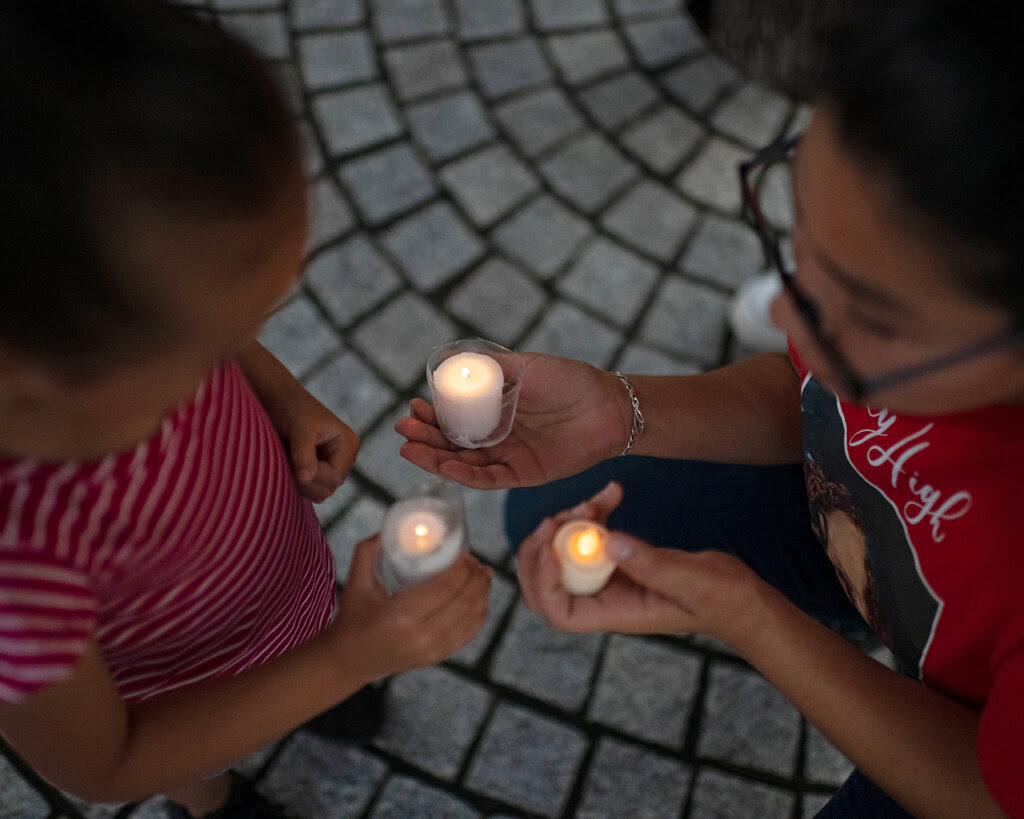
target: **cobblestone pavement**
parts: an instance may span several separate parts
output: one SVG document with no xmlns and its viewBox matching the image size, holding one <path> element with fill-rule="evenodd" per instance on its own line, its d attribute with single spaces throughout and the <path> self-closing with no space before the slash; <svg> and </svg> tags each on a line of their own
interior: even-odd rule
<svg viewBox="0 0 1024 819">
<path fill-rule="evenodd" d="M 305 280 L 267 325 L 262 339 L 316 394 L 363 436 L 355 473 L 319 511 L 343 577 L 354 542 L 376 531 L 388 503 L 419 477 L 398 455 L 393 423 L 424 388 L 426 352 L 441 342 L 480 335 L 515 348 L 567 355 L 628 372 L 690 373 L 740 356 L 724 322 L 728 296 L 764 262 L 757 238 L 740 220 L 735 163 L 782 132 L 796 130 L 807 113 L 786 98 L 748 82 L 709 49 L 681 0 L 193 0 L 273 59 L 303 116 L 315 219 Z M 308 818 L 366 816 L 810 817 L 846 775 L 850 767 L 762 678 L 722 647 L 706 640 L 558 634 L 522 606 L 499 523 L 501 493 L 466 492 L 474 552 L 497 569 L 489 622 L 479 637 L 450 661 L 387 681 L 387 722 L 373 741 L 341 746 L 295 734 L 245 761 L 265 792 Z M 162 817 L 160 799 L 137 806 L 97 806 L 64 799 L 0 757 L 0 816 Z"/>
</svg>

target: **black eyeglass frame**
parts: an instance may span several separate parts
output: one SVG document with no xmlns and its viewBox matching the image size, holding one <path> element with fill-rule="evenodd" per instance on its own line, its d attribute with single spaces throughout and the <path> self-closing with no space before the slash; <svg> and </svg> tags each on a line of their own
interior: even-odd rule
<svg viewBox="0 0 1024 819">
<path fill-rule="evenodd" d="M 802 320 L 829 363 L 834 377 L 841 382 L 847 396 L 855 402 L 864 400 L 867 396 L 963 362 L 972 358 L 1024 342 L 1024 326 L 1018 326 L 1008 332 L 894 371 L 870 378 L 864 378 L 858 375 L 822 328 L 819 310 L 796 283 L 793 270 L 789 269 L 784 259 L 778 231 L 765 216 L 760 204 L 760 200 L 751 178 L 755 170 L 787 158 L 799 143 L 801 135 L 779 138 L 760 150 L 750 159 L 740 163 L 738 167 L 744 215 L 761 240 L 766 253 L 777 270 L 782 284 Z"/>
</svg>

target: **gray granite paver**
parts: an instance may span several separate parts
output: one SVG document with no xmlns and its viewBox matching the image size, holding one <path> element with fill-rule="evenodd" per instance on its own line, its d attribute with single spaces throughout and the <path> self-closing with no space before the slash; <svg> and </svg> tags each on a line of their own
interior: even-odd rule
<svg viewBox="0 0 1024 819">
<path fill-rule="evenodd" d="M 648 297 L 658 278 L 658 267 L 631 251 L 603 237 L 598 237 L 586 249 L 558 283 L 559 291 L 581 303 L 618 325 L 625 326 L 631 323 Z"/>
<path fill-rule="evenodd" d="M 804 770 L 805 777 L 810 781 L 827 784 L 837 787 L 853 772 L 854 765 L 847 759 L 814 727 L 808 724 L 806 728 L 806 744 Z"/>
<path fill-rule="evenodd" d="M 291 814 L 303 816 L 340 817 L 357 816 L 368 807 L 378 786 L 387 774 L 388 766 L 364 750 L 335 742 L 330 742 L 307 734 L 299 733 L 292 737 L 261 786 L 263 790 L 285 805 Z"/>
<path fill-rule="evenodd" d="M 721 357 L 725 334 L 724 321 L 727 304 L 726 298 L 714 290 L 685 280 L 676 276 L 670 276 L 663 283 L 645 316 L 639 332 L 640 339 L 654 347 L 694 359 L 707 367 L 716 365 Z"/>
<path fill-rule="evenodd" d="M 528 0 L 532 9 L 533 19 L 537 28 L 543 31 L 590 26 L 606 23 L 608 18 L 606 5 L 603 0 Z"/>
<path fill-rule="evenodd" d="M 454 42 L 446 39 L 419 44 L 392 48 L 384 52 L 384 61 L 392 86 L 396 89 L 399 100 L 409 101 L 428 94 L 465 85 L 467 79 L 458 50 Z"/>
<path fill-rule="evenodd" d="M 491 139 L 495 136 L 495 132 L 477 95 L 472 92 L 464 91 L 409 107 L 405 111 L 414 139 L 426 152 L 430 158 L 436 161 L 443 161 Z"/>
<path fill-rule="evenodd" d="M 353 343 L 399 385 L 406 388 L 413 386 L 423 376 L 426 357 L 433 347 L 451 340 L 455 337 L 455 327 L 452 321 L 419 294 L 405 292 L 391 301 L 381 310 L 356 327 L 352 335 Z"/>
<path fill-rule="evenodd" d="M 343 326 L 348 326 L 356 319 L 395 293 L 402 285 L 399 275 L 364 234 L 358 234 L 339 246 L 330 248 L 321 253 L 308 265 L 306 275 L 307 285 L 334 320 Z"/>
<path fill-rule="evenodd" d="M 307 297 L 301 295 L 291 300 L 272 315 L 261 330 L 259 340 L 268 349 L 294 374 L 300 377 L 307 373 L 317 362 L 341 347 L 341 340 Z"/>
<path fill-rule="evenodd" d="M 361 541 L 379 532 L 382 520 L 387 507 L 371 497 L 361 496 L 356 498 L 344 516 L 327 530 L 328 543 L 335 561 L 336 573 L 339 581 L 344 582 L 349 572 L 355 547 Z"/>
<path fill-rule="evenodd" d="M 506 252 L 543 278 L 549 278 L 567 262 L 581 245 L 593 232 L 588 222 L 566 208 L 551 196 L 544 193 L 496 228 L 492 234 L 493 240 Z"/>
<path fill-rule="evenodd" d="M 707 54 L 663 73 L 660 77 L 662 85 L 668 93 L 688 108 L 691 112 L 700 113 L 708 110 L 711 106 L 738 78 L 736 70 L 716 54 Z"/>
<path fill-rule="evenodd" d="M 678 10 L 682 5 L 682 0 L 613 0 L 613 7 L 618 15 L 623 17 L 640 16 L 662 12 Z"/>
<path fill-rule="evenodd" d="M 625 33 L 640 63 L 648 68 L 659 68 L 683 58 L 702 52 L 705 48 L 704 38 L 692 20 L 686 16 L 681 15 L 671 18 L 661 18 L 630 23 L 624 27 Z"/>
<path fill-rule="evenodd" d="M 290 0 L 292 22 L 296 29 L 303 30 L 313 28 L 339 27 L 353 25 L 363 22 L 365 15 L 362 0 Z"/>
<path fill-rule="evenodd" d="M 485 245 L 447 202 L 437 202 L 406 218 L 388 230 L 382 238 L 384 246 L 401 264 L 414 285 L 419 289 L 428 291 L 465 269 L 483 254 Z"/>
<path fill-rule="evenodd" d="M 387 43 L 442 34 L 448 30 L 448 22 L 442 0 L 369 0 L 380 40 Z"/>
<path fill-rule="evenodd" d="M 466 785 L 472 790 L 532 812 L 551 817 L 559 816 L 586 748 L 587 740 L 581 731 L 567 724 L 555 721 L 523 707 L 500 702 L 483 735 L 466 777 Z"/>
<path fill-rule="evenodd" d="M 359 474 L 396 497 L 407 496 L 415 487 L 423 482 L 424 472 L 396 454 L 404 439 L 394 431 L 394 424 L 399 418 L 408 415 L 408 404 L 401 401 L 398 406 L 378 423 L 373 430 L 362 438 L 357 461 Z M 409 350 L 408 355 L 413 359 L 419 358 L 424 362 L 430 349 L 421 351 Z"/>
<path fill-rule="evenodd" d="M 372 79 L 377 73 L 374 50 L 369 38 L 363 30 L 338 33 L 319 33 L 303 36 L 298 41 L 299 63 L 307 88 L 320 89 Z"/>
<path fill-rule="evenodd" d="M 324 136 L 329 153 L 333 156 L 343 155 L 395 137 L 402 133 L 403 127 L 386 87 L 378 83 L 315 96 L 312 106 L 315 118 Z"/>
<path fill-rule="evenodd" d="M 620 335 L 605 324 L 591 317 L 573 305 L 560 300 L 551 305 L 541 321 L 520 345 L 521 349 L 547 353 L 581 360 L 603 369 L 607 368 L 616 347 L 621 341 Z"/>
<path fill-rule="evenodd" d="M 513 40 L 474 46 L 469 50 L 469 57 L 477 80 L 485 96 L 492 99 L 549 81 L 553 75 L 536 41 L 532 38 L 521 38 Z"/>
<path fill-rule="evenodd" d="M 728 763 L 762 770 L 781 776 L 793 776 L 800 731 L 799 714 L 776 689 L 755 672 L 720 663 L 713 663 L 710 670 L 708 690 L 704 705 L 701 736 L 698 741 L 698 753 Z"/>
<path fill-rule="evenodd" d="M 635 164 L 626 158 L 603 137 L 595 133 L 591 133 L 570 143 L 540 165 L 540 171 L 554 189 L 587 214 L 592 214 L 606 205 L 611 197 L 636 178 L 639 171 Z"/>
<path fill-rule="evenodd" d="M 620 730 L 627 734 L 679 750 L 682 744 L 700 682 L 702 659 L 694 652 L 665 646 L 647 639 L 614 635 L 610 639 L 587 714 L 590 719 Z"/>
<path fill-rule="evenodd" d="M 690 232 L 698 216 L 697 210 L 671 190 L 656 182 L 645 180 L 634 188 L 606 212 L 601 219 L 601 224 L 623 241 L 637 249 L 667 263 L 674 258 L 684 239 Z"/>
<path fill-rule="evenodd" d="M 521 0 L 454 0 L 460 38 L 464 40 L 486 39 L 521 33 L 525 25 L 526 19 Z"/>
<path fill-rule="evenodd" d="M 439 174 L 441 180 L 477 226 L 486 227 L 492 224 L 538 189 L 540 184 L 534 173 L 515 157 L 506 145 L 496 144 L 485 148 L 445 166 Z"/>
<path fill-rule="evenodd" d="M 493 110 L 502 127 L 523 153 L 531 157 L 536 156 L 583 127 L 585 122 L 562 90 L 555 87 L 545 87 L 517 97 L 499 105 Z"/>
<path fill-rule="evenodd" d="M 658 375 L 691 375 L 699 372 L 703 369 L 695 363 L 682 361 L 677 358 L 669 356 L 642 344 L 629 344 L 614 363 L 614 369 L 626 373 Z"/>
<path fill-rule="evenodd" d="M 389 751 L 405 761 L 442 779 L 452 781 L 456 775 L 488 712 L 492 696 L 484 686 L 446 668 L 430 667 L 407 672 L 390 679 L 387 690 L 385 722 L 372 741 L 374 746 Z"/>
<path fill-rule="evenodd" d="M 366 223 L 372 226 L 379 225 L 428 201 L 438 192 L 433 176 L 407 142 L 403 142 L 360 157 L 344 164 L 339 174 Z"/>
<path fill-rule="evenodd" d="M 382 412 L 395 398 L 394 393 L 351 351 L 336 356 L 303 381 L 310 392 L 357 432 L 363 434 L 372 420 Z"/>
<path fill-rule="evenodd" d="M 513 345 L 525 328 L 546 302 L 546 294 L 531 279 L 509 263 L 499 258 L 490 258 L 471 274 L 464 284 L 448 298 L 445 304 L 446 309 L 472 327 L 482 336 L 505 346 Z"/>
<path fill-rule="evenodd" d="M 507 490 L 477 490 L 464 488 L 463 493 L 471 551 L 494 565 L 500 565 L 508 561 L 512 549 L 504 533 L 503 514 L 503 506 L 507 494 Z"/>
<path fill-rule="evenodd" d="M 672 106 L 664 105 L 651 115 L 628 128 L 621 136 L 621 142 L 636 158 L 658 174 L 666 174 L 675 169 L 680 161 L 692 150 L 704 134 L 704 129 L 699 122 Z"/>
<path fill-rule="evenodd" d="M 0 755 L 0 815 L 12 817 L 45 817 L 49 810 L 46 802 L 31 785 L 22 778 L 4 757 Z"/>
<path fill-rule="evenodd" d="M 795 799 L 794 795 L 780 788 L 703 767 L 697 774 L 691 799 L 691 808 L 688 815 L 693 819 L 732 819 L 736 817 L 757 817 L 761 819 L 789 819 L 793 814 Z"/>
<path fill-rule="evenodd" d="M 586 778 L 582 801 L 574 816 L 578 819 L 597 819 L 601 817 L 629 817 L 633 819 L 658 819 L 662 817 L 679 816 L 685 802 L 692 771 L 676 759 L 612 738 L 604 738 L 599 741 Z"/>
<path fill-rule="evenodd" d="M 754 84 L 746 84 L 722 102 L 711 118 L 711 124 L 722 132 L 738 139 L 755 150 L 769 143 L 778 136 L 786 119 L 792 110 L 792 102 L 779 94 Z"/>
<path fill-rule="evenodd" d="M 326 529 L 339 517 L 341 512 L 351 504 L 360 491 L 356 479 L 349 477 L 325 500 L 314 505 L 314 510 L 320 523 Z"/>
<path fill-rule="evenodd" d="M 633 119 L 660 99 L 660 93 L 648 79 L 638 72 L 630 71 L 596 83 L 579 93 L 579 99 L 599 125 L 608 130 L 613 130 Z"/>
<path fill-rule="evenodd" d="M 388 779 L 370 814 L 371 819 L 407 819 L 412 816 L 432 817 L 432 819 L 474 819 L 481 816 L 478 811 L 440 789 L 428 786 L 411 777 L 396 775 Z"/>
<path fill-rule="evenodd" d="M 676 187 L 700 204 L 731 213 L 738 213 L 741 202 L 737 171 L 739 162 L 749 159 L 752 153 L 719 138 L 713 138 L 706 143 L 695 158 L 684 168 L 675 181 Z"/>
<path fill-rule="evenodd" d="M 292 56 L 286 21 L 280 12 L 269 13 L 238 13 L 224 14 L 219 18 L 227 30 L 236 35 L 270 60 L 284 60 Z"/>
<path fill-rule="evenodd" d="M 350 208 L 341 195 L 334 181 L 325 177 L 310 184 L 309 191 L 310 213 L 310 230 L 307 247 L 311 251 L 320 248 L 338 238 L 354 226 L 355 218 Z"/>
<path fill-rule="evenodd" d="M 472 667 L 476 665 L 492 643 L 511 603 L 517 598 L 517 586 L 497 573 L 493 578 L 489 598 L 489 606 L 487 620 L 474 639 L 449 659 L 460 666 Z"/>
<path fill-rule="evenodd" d="M 497 649 L 490 672 L 493 680 L 571 712 L 582 707 L 589 693 L 589 685 L 603 640 L 600 634 L 573 634 L 552 629 L 540 615 L 519 605 Z"/>
<path fill-rule="evenodd" d="M 683 270 L 698 277 L 733 289 L 764 267 L 763 249 L 757 235 L 744 221 L 708 214 L 699 226 L 680 263 Z"/>
<path fill-rule="evenodd" d="M 629 63 L 629 55 L 617 34 L 609 30 L 600 30 L 550 36 L 547 41 L 549 50 L 564 80 L 571 84 L 580 84 L 616 69 L 625 68 Z"/>
</svg>

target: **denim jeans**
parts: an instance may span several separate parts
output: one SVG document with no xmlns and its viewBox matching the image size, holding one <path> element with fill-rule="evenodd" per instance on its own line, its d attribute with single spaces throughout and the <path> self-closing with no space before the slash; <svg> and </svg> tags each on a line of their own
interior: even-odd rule
<svg viewBox="0 0 1024 819">
<path fill-rule="evenodd" d="M 767 582 L 777 588 L 805 612 L 852 639 L 868 639 L 871 632 L 842 589 L 832 565 L 811 529 L 802 468 L 798 464 L 779 466 L 747 466 L 629 456 L 608 460 L 578 475 L 540 486 L 509 491 L 504 512 L 506 534 L 515 550 L 543 519 L 589 498 L 613 479 L 624 487 L 624 502 L 610 515 L 609 528 L 625 531 L 657 547 L 695 550 L 716 549 L 739 556 Z M 856 770 L 819 815 L 825 817 L 905 817 L 909 815 L 868 779 Z"/>
</svg>

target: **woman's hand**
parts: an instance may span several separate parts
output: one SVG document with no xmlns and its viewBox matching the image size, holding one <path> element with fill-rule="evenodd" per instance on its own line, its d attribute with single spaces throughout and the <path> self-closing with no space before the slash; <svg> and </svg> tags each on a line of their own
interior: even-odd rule
<svg viewBox="0 0 1024 819">
<path fill-rule="evenodd" d="M 633 417 L 626 392 L 616 376 L 581 362 L 549 355 L 522 353 L 525 369 L 515 419 L 509 437 L 495 446 L 479 449 L 463 449 L 448 441 L 439 430 L 433 407 L 419 398 L 411 402 L 411 417 L 401 418 L 394 427 L 407 441 L 400 449 L 401 455 L 420 468 L 473 488 L 492 489 L 540 484 L 577 473 L 620 452 L 627 441 Z"/>
<path fill-rule="evenodd" d="M 712 636 L 732 645 L 749 638 L 758 625 L 752 593 L 763 581 L 739 559 L 718 551 L 692 552 L 655 548 L 622 532 L 611 532 L 605 548 L 618 565 L 608 584 L 595 596 L 574 596 L 565 591 L 561 583 L 561 567 L 551 543 L 559 525 L 568 519 L 582 518 L 604 522 L 622 500 L 622 489 L 614 482 L 586 502 L 551 519 L 545 519 L 521 547 L 517 561 L 517 572 L 524 602 L 530 608 L 544 615 L 553 627 L 568 631 L 612 631 L 626 633 L 697 633 Z"/>
<path fill-rule="evenodd" d="M 486 620 L 493 568 L 483 566 L 468 552 L 461 553 L 453 565 L 440 574 L 390 597 L 374 573 L 381 554 L 380 538 L 375 536 L 358 544 L 332 626 L 339 662 L 359 665 L 367 681 L 438 663 L 459 650 L 476 635 Z"/>
</svg>

